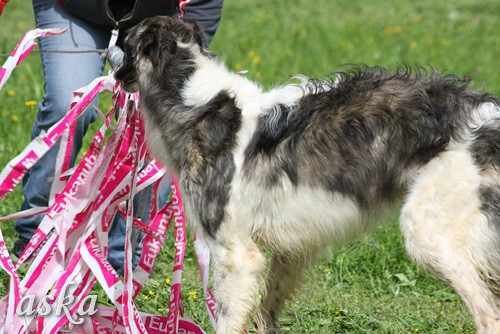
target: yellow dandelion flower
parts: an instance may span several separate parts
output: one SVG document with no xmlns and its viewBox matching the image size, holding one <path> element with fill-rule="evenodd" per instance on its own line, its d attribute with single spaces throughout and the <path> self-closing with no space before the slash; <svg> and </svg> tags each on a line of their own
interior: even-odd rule
<svg viewBox="0 0 500 334">
<path fill-rule="evenodd" d="M 14 90 L 10 89 L 9 90 L 8 88 L 7 93 L 9 96 L 14 96 L 16 93 Z"/>
<path fill-rule="evenodd" d="M 11 118 L 12 121 L 15 122 L 19 122 L 20 118 L 16 115 L 12 115 Z"/>
<path fill-rule="evenodd" d="M 259 64 L 261 60 L 261 57 L 256 55 L 256 56 L 252 58 L 252 64 L 255 65 Z"/>
<path fill-rule="evenodd" d="M 170 284 L 171 282 L 172 281 L 168 278 L 166 278 L 165 281 L 166 284 Z"/>
<path fill-rule="evenodd" d="M 412 49 L 416 49 L 417 47 L 417 42 L 416 41 L 412 41 L 410 44 L 410 48 Z"/>
<path fill-rule="evenodd" d="M 237 63 L 235 65 L 235 70 L 237 71 L 241 70 L 242 67 L 241 64 Z"/>
<path fill-rule="evenodd" d="M 144 296 L 143 299 L 145 300 L 149 300 L 149 296 Z"/>
<path fill-rule="evenodd" d="M 398 25 L 394 26 L 385 26 L 384 28 L 384 32 L 388 35 L 397 35 L 401 33 L 402 31 L 402 27 Z"/>
<path fill-rule="evenodd" d="M 26 100 L 25 105 L 31 108 L 35 106 L 37 103 L 36 101 L 30 100 L 28 101 L 27 102 Z"/>
<path fill-rule="evenodd" d="M 255 52 L 254 51 L 250 51 L 248 54 L 249 59 L 250 58 L 254 58 L 255 56 Z"/>
<path fill-rule="evenodd" d="M 148 293 L 150 293 L 148 294 L 152 296 L 155 295 L 155 291 L 151 290 L 150 289 Z"/>
<path fill-rule="evenodd" d="M 448 39 L 442 39 L 441 38 L 440 43 L 443 47 L 446 47 L 452 44 L 452 40 Z"/>
<path fill-rule="evenodd" d="M 257 71 L 255 75 L 256 77 L 257 78 L 261 78 L 262 76 L 261 72 Z"/>
<path fill-rule="evenodd" d="M 197 293 L 196 291 L 189 291 L 188 294 L 191 298 L 196 299 L 198 298 Z"/>
</svg>

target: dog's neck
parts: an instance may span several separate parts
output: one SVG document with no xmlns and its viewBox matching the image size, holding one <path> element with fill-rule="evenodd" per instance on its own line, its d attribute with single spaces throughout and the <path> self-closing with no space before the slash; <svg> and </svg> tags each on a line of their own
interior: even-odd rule
<svg viewBox="0 0 500 334">
<path fill-rule="evenodd" d="M 221 92 L 226 92 L 231 96 L 235 98 L 238 104 L 245 104 L 248 99 L 262 94 L 262 90 L 258 85 L 244 77 L 229 70 L 219 58 L 212 57 L 208 57 L 200 53 L 196 55 L 194 62 L 195 62 L 196 70 L 190 78 L 185 83 L 181 90 L 181 94 L 184 105 L 190 107 L 201 107 L 207 103 Z"/>
<path fill-rule="evenodd" d="M 259 87 L 250 81 L 228 70 L 218 58 L 199 52 L 194 54 L 193 59 L 189 63 L 191 73 L 182 80 L 179 76 L 175 81 L 183 84 L 173 86 L 171 81 L 156 83 L 151 79 L 142 81 L 141 102 L 146 120 L 147 132 L 151 135 L 156 133 L 157 138 L 148 138 L 152 145 L 160 146 L 152 152 L 164 163 L 173 168 L 175 172 L 193 175 L 202 172 L 192 172 L 197 161 L 191 161 L 193 157 L 205 158 L 212 153 L 227 149 L 227 142 L 235 140 L 229 136 L 234 136 L 241 125 L 242 110 L 250 110 L 236 104 L 249 104 L 250 93 L 259 98 L 262 91 Z M 215 138 L 201 139 L 202 129 L 216 123 L 224 125 Z M 260 110 L 257 103 L 254 111 L 256 115 Z M 170 89 L 164 89 L 168 85 Z"/>
</svg>

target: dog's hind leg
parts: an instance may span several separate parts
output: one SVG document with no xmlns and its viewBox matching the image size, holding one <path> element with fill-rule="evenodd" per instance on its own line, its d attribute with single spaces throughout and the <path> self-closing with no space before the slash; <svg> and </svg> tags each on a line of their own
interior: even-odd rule
<svg viewBox="0 0 500 334">
<path fill-rule="evenodd" d="M 286 300 L 290 298 L 296 288 L 299 284 L 305 270 L 309 264 L 309 257 L 297 257 L 297 255 L 273 255 L 266 285 L 266 292 L 261 304 L 259 313 L 256 322 L 258 334 L 276 334 L 281 333 L 278 322 L 278 315 L 284 307 Z"/>
<path fill-rule="evenodd" d="M 408 252 L 421 266 L 432 271 L 456 290 L 472 313 L 478 334 L 500 334 L 500 238 L 499 221 L 494 221 L 485 213 L 481 190 L 484 180 L 466 150 L 456 149 L 444 153 L 430 162 L 421 170 L 412 187 L 401 214 L 401 226 Z M 500 203 L 495 204 L 500 208 Z"/>
<path fill-rule="evenodd" d="M 244 240 L 236 239 L 228 243 L 216 245 L 214 251 L 214 284 L 217 303 L 217 334 L 241 334 L 249 320 L 251 313 L 255 308 L 258 302 L 259 294 L 261 288 L 262 274 L 265 268 L 265 258 L 253 241 L 249 240 Z"/>
</svg>

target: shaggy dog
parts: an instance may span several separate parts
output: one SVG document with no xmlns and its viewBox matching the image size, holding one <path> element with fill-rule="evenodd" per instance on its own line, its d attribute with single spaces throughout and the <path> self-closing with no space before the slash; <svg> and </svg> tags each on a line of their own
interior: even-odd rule
<svg viewBox="0 0 500 334">
<path fill-rule="evenodd" d="M 417 263 L 433 272 L 456 290 L 472 313 L 478 333 L 500 333 L 500 100 L 492 96 L 468 91 L 469 80 L 449 75 L 406 70 L 391 73 L 381 68 L 349 68 L 324 81 L 308 80 L 264 91 L 258 85 L 228 70 L 219 58 L 204 48 L 200 29 L 192 22 L 164 17 L 153 17 L 133 28 L 126 39 L 124 60 L 115 75 L 127 91 L 139 90 L 150 150 L 179 177 L 191 224 L 196 233 L 208 243 L 213 254 L 214 282 L 218 306 L 218 334 L 242 333 L 255 308 L 257 329 L 261 333 L 279 333 L 278 316 L 300 280 L 302 273 L 318 252 L 331 244 L 347 242 L 381 221 L 388 208 L 403 201 L 400 222 L 408 253 Z M 268 271 L 265 293 L 258 308 L 260 282 Z M 267 272 L 265 258 L 258 246 L 264 247 L 273 255 Z"/>
</svg>

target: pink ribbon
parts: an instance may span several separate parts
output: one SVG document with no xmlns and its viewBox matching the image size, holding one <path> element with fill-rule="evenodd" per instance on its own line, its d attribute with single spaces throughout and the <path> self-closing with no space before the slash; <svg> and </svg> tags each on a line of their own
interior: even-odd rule
<svg viewBox="0 0 500 334">
<path fill-rule="evenodd" d="M 165 172 L 157 161 L 146 161 L 148 155 L 144 135 L 143 121 L 139 112 L 139 95 L 124 93 L 111 74 L 97 79 L 82 89 L 75 91 L 75 97 L 66 116 L 46 132 L 34 139 L 19 155 L 9 162 L 0 175 L 0 198 L 7 196 L 19 182 L 24 174 L 59 140 L 61 143 L 57 159 L 62 163 L 55 176 L 48 207 L 34 209 L 0 218 L 0 221 L 45 212 L 44 218 L 16 265 L 12 263 L 0 230 L 0 267 L 10 275 L 10 293 L 0 300 L 0 331 L 7 333 L 64 333 L 63 326 L 69 326 L 72 333 L 205 333 L 199 326 L 182 314 L 181 299 L 181 282 L 185 251 L 187 244 L 183 204 L 178 180 L 172 179 L 172 200 L 160 208 L 155 204 Z M 165 239 L 170 221 L 174 221 L 175 239 L 175 254 L 169 311 L 166 316 L 146 314 L 138 311 L 134 301 L 151 272 Z M 104 118 L 104 123 L 94 136 L 89 148 L 76 167 L 70 170 L 68 156 L 73 134 L 72 129 L 77 119 L 97 95 L 104 92 L 113 93 L 114 107 Z M 123 214 L 127 221 L 126 232 L 124 279 L 120 278 L 107 260 L 107 244 L 109 227 L 117 211 Z M 29 32 L 18 45 L 0 73 L 2 85 L 12 71 L 34 46 L 33 38 L 64 32 L 63 30 L 48 29 Z M 115 307 L 110 308 L 100 307 L 95 315 L 84 315 L 80 324 L 77 317 L 95 281 L 99 283 Z M 207 306 L 212 322 L 215 327 L 215 301 L 208 288 L 208 251 L 198 246 L 197 251 Z M 74 301 L 66 307 L 67 312 L 47 314 L 41 317 L 37 312 L 20 316 L 17 312 L 22 300 L 31 296 L 35 298 L 34 306 L 39 313 L 43 313 L 43 307 L 56 307 L 61 298 L 70 298 Z M 152 201 L 146 222 L 133 217 L 133 197 L 148 186 L 153 188 Z M 136 268 L 132 271 L 132 254 L 130 240 L 132 225 L 144 232 L 142 255 Z M 20 280 L 16 270 L 23 265 L 29 266 L 24 279 Z M 118 118 L 116 127 L 110 135 L 106 135 L 116 114 Z"/>
</svg>

